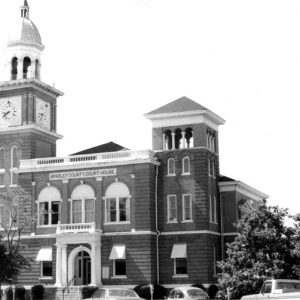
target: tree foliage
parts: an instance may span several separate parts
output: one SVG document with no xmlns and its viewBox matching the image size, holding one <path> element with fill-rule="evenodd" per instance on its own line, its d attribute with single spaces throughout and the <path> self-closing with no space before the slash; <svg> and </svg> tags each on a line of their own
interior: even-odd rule
<svg viewBox="0 0 300 300">
<path fill-rule="evenodd" d="M 219 278 L 220 287 L 225 291 L 229 287 L 232 293 L 232 298 L 238 298 L 244 295 L 249 294 L 258 293 L 264 281 L 269 278 L 298 278 L 297 267 L 300 263 L 299 238 L 297 227 L 290 227 L 285 225 L 286 218 L 290 217 L 289 213 L 287 209 L 282 209 L 277 206 L 267 206 L 265 202 L 261 202 L 253 211 L 242 218 L 237 225 L 238 234 L 233 242 L 227 245 L 227 258 L 217 264 L 221 271 Z"/>
<path fill-rule="evenodd" d="M 23 246 L 21 242 L 21 235 L 27 225 L 31 222 L 31 218 L 24 218 L 22 222 L 18 219 L 18 207 L 22 190 L 15 188 L 17 189 L 8 189 L 4 192 L 0 193 L 0 202 L 3 208 L 2 217 L 0 222 L 0 226 L 4 234 L 0 238 L 0 287 L 3 282 L 11 283 L 21 271 L 23 269 L 29 268 L 32 261 L 31 257 L 26 257 L 21 254 L 21 251 Z"/>
</svg>

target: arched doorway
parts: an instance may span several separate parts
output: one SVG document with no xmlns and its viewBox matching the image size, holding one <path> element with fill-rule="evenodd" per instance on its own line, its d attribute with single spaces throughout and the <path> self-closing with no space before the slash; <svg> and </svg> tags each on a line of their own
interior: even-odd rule
<svg viewBox="0 0 300 300">
<path fill-rule="evenodd" d="M 80 251 L 76 256 L 74 260 L 74 284 L 77 285 L 87 285 L 91 283 L 91 259 L 89 254 L 85 251 Z"/>
</svg>

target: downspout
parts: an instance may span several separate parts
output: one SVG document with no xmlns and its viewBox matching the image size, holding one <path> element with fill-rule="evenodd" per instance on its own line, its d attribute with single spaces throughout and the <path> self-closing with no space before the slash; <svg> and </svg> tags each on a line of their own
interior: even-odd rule
<svg viewBox="0 0 300 300">
<path fill-rule="evenodd" d="M 156 225 L 155 231 L 156 229 L 156 257 L 157 263 L 156 261 L 157 275 L 157 283 L 159 286 L 160 279 L 159 270 L 160 272 L 159 257 L 159 240 L 160 232 L 158 229 L 158 198 L 158 167 L 156 164 L 156 168 L 155 185 L 155 208 L 156 222 L 155 227 Z"/>
<path fill-rule="evenodd" d="M 224 223 L 223 206 L 223 199 L 221 193 L 220 194 L 220 207 L 221 223 L 221 255 L 223 261 L 224 259 Z"/>
</svg>

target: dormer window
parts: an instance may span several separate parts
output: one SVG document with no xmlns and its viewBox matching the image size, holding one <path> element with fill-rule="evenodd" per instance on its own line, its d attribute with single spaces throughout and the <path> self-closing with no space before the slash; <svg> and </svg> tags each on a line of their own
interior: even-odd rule
<svg viewBox="0 0 300 300">
<path fill-rule="evenodd" d="M 169 158 L 168 161 L 168 176 L 173 176 L 177 175 L 175 173 L 175 162 L 174 158 Z"/>
</svg>

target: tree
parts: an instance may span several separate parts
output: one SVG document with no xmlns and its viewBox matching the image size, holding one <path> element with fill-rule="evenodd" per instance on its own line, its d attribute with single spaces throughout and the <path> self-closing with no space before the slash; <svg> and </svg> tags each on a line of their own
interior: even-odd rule
<svg viewBox="0 0 300 300">
<path fill-rule="evenodd" d="M 227 258 L 217 264 L 221 271 L 219 275 L 219 283 L 221 288 L 225 293 L 227 288 L 231 288 L 232 298 L 239 298 L 244 295 L 249 294 L 258 293 L 264 281 L 269 278 L 298 278 L 297 271 L 297 267 L 300 262 L 299 237 L 296 227 L 290 227 L 285 225 L 285 219 L 290 217 L 289 213 L 287 209 L 282 209 L 277 206 L 267 206 L 265 200 L 257 206 L 253 211 L 242 218 L 237 225 L 238 234 L 232 243 L 227 244 Z"/>
<path fill-rule="evenodd" d="M 4 237 L 0 236 L 0 289 L 3 282 L 11 283 L 15 279 L 22 269 L 29 268 L 33 258 L 22 256 L 21 251 L 23 246 L 21 242 L 21 235 L 28 224 L 32 221 L 30 217 L 24 217 L 21 222 L 18 217 L 18 208 L 23 200 L 26 199 L 24 192 L 18 188 L 8 189 L 4 192 L 0 193 L 1 212 L 0 225 L 1 228 L 4 232 Z"/>
</svg>

